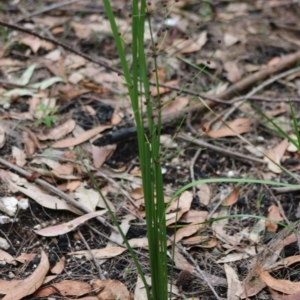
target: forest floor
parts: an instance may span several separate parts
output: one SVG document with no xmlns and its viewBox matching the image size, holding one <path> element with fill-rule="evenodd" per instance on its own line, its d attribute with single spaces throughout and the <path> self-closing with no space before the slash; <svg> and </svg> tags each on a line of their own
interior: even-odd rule
<svg viewBox="0 0 300 300">
<path fill-rule="evenodd" d="M 173 258 L 170 246 L 170 281 L 172 288 L 172 299 L 300 299 L 298 219 L 300 215 L 299 203 L 300 159 L 299 145 L 300 89 L 300 1 L 286 0 L 221 1 L 180 0 L 152 1 L 147 2 L 157 56 L 157 72 L 161 87 L 151 92 L 154 103 L 159 96 L 164 103 L 162 114 L 168 121 L 162 124 L 161 146 L 163 155 L 162 168 L 166 200 L 185 185 L 199 181 L 175 199 L 176 217 L 171 209 L 166 212 L 168 236 L 177 238 Z M 93 175 L 107 202 L 115 214 L 146 275 L 150 275 L 142 184 L 132 110 L 115 45 L 102 1 L 19 0 L 0 2 L 0 280 L 0 299 L 147 299 L 132 258 L 123 243 L 122 237 L 114 230 L 112 218 L 89 175 Z M 111 0 L 117 22 L 130 62 L 131 46 L 131 1 Z M 149 75 L 154 82 L 150 26 L 145 26 L 145 41 L 149 57 Z"/>
</svg>

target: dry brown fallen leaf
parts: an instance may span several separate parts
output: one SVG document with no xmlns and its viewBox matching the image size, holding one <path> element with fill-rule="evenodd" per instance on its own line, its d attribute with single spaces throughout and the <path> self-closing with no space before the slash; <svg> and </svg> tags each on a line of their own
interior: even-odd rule
<svg viewBox="0 0 300 300">
<path fill-rule="evenodd" d="M 167 226 L 174 223 L 180 219 L 183 214 L 190 210 L 191 202 L 192 204 L 193 197 L 192 193 L 189 191 L 184 191 L 180 196 L 178 200 L 172 202 L 170 206 L 167 208 L 166 215 L 170 214 L 172 217 L 168 219 L 167 220 L 166 222 Z"/>
<path fill-rule="evenodd" d="M 236 188 L 234 188 L 232 192 L 223 200 L 222 205 L 225 206 L 230 206 L 236 203 L 239 197 L 239 190 Z"/>
<path fill-rule="evenodd" d="M 206 133 L 206 135 L 212 138 L 218 138 L 222 137 L 235 136 L 239 134 L 245 133 L 251 130 L 251 126 L 254 122 L 253 120 L 246 118 L 238 118 L 231 122 L 227 123 L 227 126 L 224 125 L 224 126 L 217 130 L 210 130 L 210 131 Z"/>
<path fill-rule="evenodd" d="M 243 237 L 243 233 L 241 232 L 237 233 L 233 236 L 227 234 L 226 229 L 224 229 L 225 225 L 228 223 L 228 219 L 225 218 L 220 220 L 213 222 L 212 226 L 212 230 L 215 232 L 217 239 L 234 246 L 239 245 Z M 220 217 L 220 218 L 228 216 L 229 212 L 227 210 L 223 209 L 217 213 L 213 215 L 213 218 L 217 218 Z"/>
<path fill-rule="evenodd" d="M 249 281 L 245 281 L 243 285 L 243 292 L 240 296 L 241 299 L 245 299 L 246 298 L 248 300 L 249 298 L 247 297 L 251 297 L 257 295 L 262 289 L 266 287 L 266 284 L 263 282 L 258 278 L 257 278 L 253 280 L 248 282 Z"/>
<path fill-rule="evenodd" d="M 134 300 L 148 300 L 147 294 L 146 291 L 144 284 L 144 283 L 141 278 L 140 275 L 138 275 L 135 289 L 134 294 Z M 149 286 L 151 286 L 151 278 L 149 276 L 145 276 L 146 281 Z"/>
<path fill-rule="evenodd" d="M 181 241 L 182 238 L 190 236 L 194 234 L 198 231 L 200 230 L 203 225 L 199 224 L 189 224 L 191 225 L 187 225 L 183 227 L 182 227 L 176 231 L 176 233 L 169 238 L 176 243 L 180 241 Z M 169 242 L 170 244 L 170 241 Z"/>
<path fill-rule="evenodd" d="M 56 283 L 51 284 L 50 286 L 39 289 L 34 295 L 36 298 L 39 297 L 46 297 L 56 293 L 58 293 L 63 296 L 80 296 L 88 293 L 92 290 L 91 286 L 87 283 L 82 281 L 70 280 L 63 280 L 62 282 Z"/>
<path fill-rule="evenodd" d="M 189 210 L 189 211 L 183 214 L 179 221 L 182 223 L 200 223 L 205 221 L 208 214 L 208 212 L 207 211 L 203 211 Z"/>
<path fill-rule="evenodd" d="M 13 190 L 18 190 L 32 199 L 42 206 L 50 209 L 61 210 L 68 210 L 78 215 L 82 215 L 82 212 L 70 205 L 64 201 L 57 198 L 44 193 L 36 186 L 30 183 L 22 181 L 22 185 L 26 188 L 21 187 L 9 180 L 7 180 L 8 184 L 8 187 Z"/>
<path fill-rule="evenodd" d="M 161 95 L 166 93 L 170 91 L 170 88 L 166 88 L 166 87 L 159 86 L 159 88 L 155 87 L 151 89 L 151 95 L 153 96 L 157 96 L 158 94 Z M 166 84 L 170 86 L 177 86 L 178 84 L 178 80 L 171 80 L 173 81 L 169 81 L 164 84 Z"/>
<path fill-rule="evenodd" d="M 285 268 L 291 265 L 292 264 L 296 263 L 300 261 L 300 255 L 296 255 L 285 258 L 282 258 L 277 262 L 275 264 L 268 267 L 268 271 L 273 270 L 271 271 L 277 270 L 283 268 Z"/>
<path fill-rule="evenodd" d="M 189 102 L 189 98 L 185 97 L 179 97 L 172 101 L 162 108 L 162 116 L 166 116 L 175 114 L 175 113 L 180 111 L 185 107 L 187 106 Z"/>
<path fill-rule="evenodd" d="M 186 270 L 192 273 L 195 269 L 195 267 L 191 265 L 188 261 L 180 251 L 177 246 L 176 248 L 175 246 L 174 257 L 174 262 L 176 266 L 177 267 L 183 270 Z"/>
<path fill-rule="evenodd" d="M 65 257 L 63 256 L 55 265 L 51 270 L 51 273 L 54 274 L 59 274 L 64 270 L 65 264 Z"/>
<path fill-rule="evenodd" d="M 49 227 L 44 228 L 39 230 L 34 230 L 34 232 L 40 235 L 48 237 L 55 236 L 67 233 L 73 230 L 83 223 L 91 219 L 104 214 L 108 211 L 105 210 L 101 210 L 103 211 L 98 211 L 86 214 L 68 222 L 61 224 Z"/>
<path fill-rule="evenodd" d="M 280 222 L 283 220 L 283 217 L 281 216 L 279 207 L 278 207 L 275 205 L 271 205 L 268 209 L 268 219 L 274 220 Z M 270 232 L 276 232 L 278 227 L 278 224 L 274 222 L 266 220 L 266 230 Z"/>
<path fill-rule="evenodd" d="M 300 282 L 291 282 L 290 280 L 278 279 L 275 278 L 271 276 L 268 272 L 263 270 L 258 264 L 256 267 L 256 272 L 258 275 L 261 281 L 262 281 L 269 287 L 277 291 L 282 292 L 282 293 L 291 295 L 292 294 L 300 293 Z"/>
<path fill-rule="evenodd" d="M 170 48 L 166 50 L 170 55 L 179 54 L 191 53 L 195 52 L 200 51 L 207 41 L 207 31 L 202 31 L 202 32 L 192 39 L 175 39 Z"/>
<path fill-rule="evenodd" d="M 201 204 L 206 205 L 208 205 L 210 201 L 211 197 L 211 194 L 210 189 L 208 184 L 200 184 L 196 186 L 198 190 L 197 193 L 197 195 Z"/>
<path fill-rule="evenodd" d="M 293 294 L 289 295 L 284 294 L 280 293 L 279 293 L 276 291 L 270 288 L 269 289 L 269 290 L 272 296 L 272 300 L 299 300 L 300 298 L 300 292 L 298 293 Z"/>
<path fill-rule="evenodd" d="M 242 77 L 243 73 L 242 74 L 242 70 L 240 66 L 238 66 L 238 62 L 236 61 L 228 61 L 224 63 L 224 69 L 226 70 L 227 74 L 227 78 L 230 82 L 234 83 L 239 81 Z"/>
<path fill-rule="evenodd" d="M 35 258 L 37 254 L 33 253 L 22 253 L 22 254 L 18 256 L 15 260 L 21 263 L 27 263 L 31 261 Z"/>
<path fill-rule="evenodd" d="M 275 147 L 267 152 L 264 158 L 264 160 L 268 162 L 268 169 L 274 173 L 276 173 L 277 174 L 282 172 L 281 167 L 280 169 L 281 164 L 280 163 L 283 156 L 288 146 L 288 141 L 289 140 L 285 139 L 281 142 Z"/>
<path fill-rule="evenodd" d="M 49 263 L 48 258 L 46 254 L 42 249 L 41 251 L 41 257 L 39 265 L 37 267 L 33 273 L 28 277 L 23 280 L 17 280 L 17 285 L 12 288 L 5 293 L 3 294 L 6 294 L 2 300 L 17 300 L 32 294 L 33 293 L 41 286 L 48 271 L 50 266 Z M 2 291 L 2 289 L 0 286 L 0 291 Z"/>
<path fill-rule="evenodd" d="M 227 297 L 227 299 L 234 300 L 238 300 L 239 298 L 239 296 L 243 291 L 242 283 L 239 280 L 237 275 L 233 269 L 233 268 L 228 265 L 229 264 L 224 264 L 224 269 L 225 271 L 228 284 Z"/>
<path fill-rule="evenodd" d="M 3 261 L 9 264 L 11 264 L 16 265 L 16 261 L 15 260 L 10 254 L 5 251 L 0 249 L 0 262 Z"/>
<path fill-rule="evenodd" d="M 37 134 L 38 139 L 41 140 L 58 140 L 64 136 L 72 132 L 74 129 L 76 125 L 76 122 L 72 119 L 67 120 L 67 121 L 60 125 L 47 130 Z"/>
<path fill-rule="evenodd" d="M 80 258 L 83 256 L 90 260 L 92 259 L 90 252 L 92 252 L 96 259 L 102 259 L 111 258 L 117 256 L 121 254 L 128 249 L 121 247 L 109 247 L 107 248 L 98 249 L 84 250 L 73 252 L 67 253 L 70 255 Z"/>
<path fill-rule="evenodd" d="M 100 291 L 97 295 L 99 300 L 113 300 L 118 299 L 127 300 L 131 300 L 130 294 L 127 288 L 124 284 L 119 281 L 115 280 L 111 280 L 111 279 L 103 281 L 102 281 L 98 279 L 94 280 L 92 284 L 94 289 L 98 289 Z"/>
<path fill-rule="evenodd" d="M 109 128 L 111 128 L 111 125 L 101 125 L 94 128 L 84 132 L 80 134 L 76 137 L 72 138 L 68 138 L 57 142 L 52 145 L 53 148 L 66 148 L 75 146 L 80 144 L 90 139 L 99 133 Z"/>
<path fill-rule="evenodd" d="M 92 145 L 92 152 L 93 160 L 93 164 L 95 168 L 99 169 L 103 164 L 113 153 L 116 148 L 116 145 L 110 146 L 112 145 L 103 146 L 105 147 L 100 147 Z"/>
<path fill-rule="evenodd" d="M 16 164 L 20 167 L 22 167 L 27 163 L 26 159 L 26 155 L 25 152 L 17 147 L 13 146 L 12 149 L 12 155 L 15 159 L 16 160 Z"/>
<path fill-rule="evenodd" d="M 148 247 L 148 241 L 147 237 L 142 237 L 144 238 L 135 238 L 128 240 L 129 245 L 133 248 L 142 248 L 147 249 Z"/>
</svg>

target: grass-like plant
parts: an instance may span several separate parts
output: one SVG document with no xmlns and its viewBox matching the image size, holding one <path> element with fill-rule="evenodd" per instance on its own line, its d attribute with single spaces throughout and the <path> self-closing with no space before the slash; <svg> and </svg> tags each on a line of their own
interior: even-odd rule
<svg viewBox="0 0 300 300">
<path fill-rule="evenodd" d="M 113 35 L 116 45 L 133 110 L 137 131 L 138 138 L 139 158 L 141 170 L 145 203 L 148 242 L 149 248 L 150 265 L 152 289 L 149 289 L 145 278 L 140 266 L 137 266 L 147 292 L 148 299 L 153 299 L 155 300 L 168 298 L 167 283 L 168 279 L 167 268 L 167 245 L 163 183 L 161 170 L 160 151 L 161 111 L 158 109 L 154 115 L 153 101 L 151 101 L 150 88 L 147 63 L 147 55 L 145 51 L 144 34 L 146 20 L 151 30 L 150 14 L 145 0 L 133 0 L 132 3 L 132 64 L 130 67 L 127 61 L 122 39 L 116 23 L 111 5 L 109 0 L 103 1 L 105 7 L 106 13 L 110 22 Z M 142 109 L 143 102 L 146 106 L 146 111 L 148 128 L 146 129 L 144 123 Z M 153 66 L 157 71 L 156 62 L 156 55 L 153 53 Z M 160 98 L 158 94 L 157 105 L 160 108 Z M 151 48 L 154 52 L 156 48 Z"/>
</svg>

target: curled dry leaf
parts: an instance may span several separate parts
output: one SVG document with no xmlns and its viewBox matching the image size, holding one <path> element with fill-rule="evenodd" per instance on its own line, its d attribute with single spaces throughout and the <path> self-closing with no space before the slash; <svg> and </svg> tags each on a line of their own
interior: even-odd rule
<svg viewBox="0 0 300 300">
<path fill-rule="evenodd" d="M 135 238 L 128 240 L 129 245 L 133 248 L 142 248 L 147 249 L 148 247 L 148 241 L 147 237 L 142 237 L 144 238 Z"/>
<path fill-rule="evenodd" d="M 90 209 L 91 211 L 95 211 L 96 206 L 102 208 L 106 208 L 105 202 L 104 202 L 102 198 L 96 190 L 86 188 L 84 183 L 80 183 L 82 184 L 77 188 L 75 193 L 75 197 L 78 201 L 79 202 Z M 115 208 L 113 204 L 107 199 L 106 198 L 107 203 L 112 211 L 115 211 Z"/>
<path fill-rule="evenodd" d="M 236 188 L 234 188 L 232 192 L 223 200 L 222 205 L 225 206 L 230 206 L 236 203 L 238 199 L 239 195 L 239 190 Z"/>
<path fill-rule="evenodd" d="M 103 281 L 97 279 L 95 280 L 94 280 L 92 284 L 93 288 L 98 290 L 99 292 L 97 295 L 99 299 L 100 300 L 114 300 L 116 299 L 129 300 L 131 299 L 130 294 L 127 288 L 124 284 L 119 281 L 115 280 L 111 280 L 111 279 Z"/>
<path fill-rule="evenodd" d="M 76 123 L 73 119 L 69 119 L 64 123 L 60 125 L 50 129 L 48 129 L 44 132 L 37 134 L 38 139 L 41 140 L 57 140 L 70 133 L 73 131 L 76 125 Z"/>
<path fill-rule="evenodd" d="M 166 116 L 174 114 L 177 112 L 181 111 L 183 108 L 187 106 L 189 102 L 189 98 L 185 97 L 179 97 L 172 101 L 162 108 L 162 116 Z"/>
<path fill-rule="evenodd" d="M 151 93 L 152 96 L 157 96 L 158 94 L 161 95 L 166 93 L 170 91 L 170 88 L 159 86 L 158 90 L 157 87 L 152 88 Z M 178 84 L 178 80 L 171 80 L 173 81 L 169 81 L 164 84 L 166 84 L 170 86 L 177 86 Z"/>
<path fill-rule="evenodd" d="M 16 262 L 17 261 L 21 263 L 27 263 L 33 260 L 36 256 L 36 254 L 34 253 L 22 253 L 21 255 L 16 258 Z"/>
<path fill-rule="evenodd" d="M 16 262 L 14 258 L 8 253 L 7 252 L 0 249 L 0 262 L 3 261 L 9 264 L 17 265 L 16 264 Z"/>
<path fill-rule="evenodd" d="M 134 220 L 137 218 L 129 213 L 128 215 L 124 216 L 120 225 L 120 227 L 124 235 L 126 236 L 131 226 L 130 221 Z M 113 243 L 115 242 L 117 242 L 121 244 L 123 243 L 123 239 L 122 235 L 118 232 L 112 231 L 111 235 L 110 236 L 111 241 L 109 241 L 108 242 L 106 247 L 116 246 L 115 245 L 117 244 Z"/>
<path fill-rule="evenodd" d="M 23 167 L 26 163 L 26 155 L 23 150 L 20 149 L 14 146 L 12 148 L 12 156 L 16 159 L 16 163 L 19 167 Z"/>
<path fill-rule="evenodd" d="M 256 272 L 258 275 L 261 281 L 263 282 L 269 287 L 277 291 L 282 292 L 282 293 L 291 295 L 292 294 L 300 293 L 300 282 L 291 282 L 290 280 L 278 279 L 275 278 L 271 276 L 268 272 L 263 270 L 258 264 L 256 267 Z"/>
<path fill-rule="evenodd" d="M 44 251 L 42 249 L 41 251 L 41 259 L 39 265 L 31 275 L 23 280 L 16 280 L 16 285 L 5 292 L 6 296 L 1 300 L 17 300 L 32 294 L 33 293 L 41 286 L 48 271 L 50 266 L 49 263 L 48 258 Z M 4 291 L 3 290 L 1 286 L 0 289 L 2 293 Z M 15 281 L 10 281 L 13 282 Z"/>
<path fill-rule="evenodd" d="M 207 41 L 207 31 L 203 31 L 194 39 L 187 39 L 189 40 L 181 39 L 176 39 L 173 43 L 168 52 L 172 55 L 176 53 L 177 54 L 193 53 L 194 52 L 200 51 Z"/>
<path fill-rule="evenodd" d="M 268 162 L 268 169 L 274 173 L 281 173 L 282 171 L 280 166 L 281 166 L 280 162 L 288 146 L 288 141 L 289 140 L 285 139 L 274 148 L 268 151 L 264 158 L 264 160 Z"/>
<path fill-rule="evenodd" d="M 200 223 L 205 221 L 208 214 L 208 212 L 207 211 L 203 211 L 189 210 L 189 211 L 183 214 L 179 221 L 182 223 Z"/>
<path fill-rule="evenodd" d="M 34 232 L 40 235 L 49 237 L 51 236 L 55 236 L 67 233 L 73 230 L 83 223 L 92 218 L 102 215 L 108 211 L 105 210 L 101 210 L 103 211 L 99 211 L 86 214 L 66 223 L 45 228 L 44 228 L 40 230 L 35 230 Z"/>
<path fill-rule="evenodd" d="M 141 279 L 140 275 L 138 275 L 135 289 L 134 294 L 134 300 L 148 300 L 148 298 L 144 284 L 143 280 Z M 146 281 L 149 286 L 151 286 L 151 278 L 149 276 L 145 276 Z"/>
<path fill-rule="evenodd" d="M 56 293 L 58 293 L 63 296 L 80 296 L 88 293 L 91 292 L 91 286 L 87 283 L 82 281 L 68 280 L 63 280 L 62 282 L 56 283 L 51 284 L 50 286 L 39 289 L 34 295 L 36 298 L 39 297 L 46 297 Z"/>
<path fill-rule="evenodd" d="M 170 238 L 171 240 L 177 243 L 177 242 L 181 241 L 182 238 L 193 235 L 194 234 L 201 229 L 202 225 L 200 224 L 192 224 L 183 227 L 177 230 L 175 234 Z"/>
<path fill-rule="evenodd" d="M 175 247 L 174 256 L 174 262 L 176 266 L 177 267 L 183 270 L 186 270 L 192 273 L 194 271 L 195 267 L 191 265 L 181 252 L 179 251 L 178 247 Z"/>
<path fill-rule="evenodd" d="M 51 270 L 51 273 L 54 274 L 59 274 L 64 270 L 65 262 L 65 257 L 63 256 L 55 265 Z"/>
<path fill-rule="evenodd" d="M 95 168 L 99 169 L 103 164 L 112 154 L 116 148 L 116 145 L 109 145 L 102 147 L 100 147 L 92 145 L 92 149 L 93 163 Z"/>
<path fill-rule="evenodd" d="M 227 123 L 227 126 L 224 125 L 224 126 L 217 130 L 211 130 L 205 134 L 212 138 L 217 138 L 231 136 L 236 136 L 236 135 L 248 132 L 251 130 L 251 126 L 254 122 L 253 120 L 246 118 L 239 118 L 231 122 Z"/>
<path fill-rule="evenodd" d="M 92 252 L 96 259 L 105 259 L 114 257 L 119 255 L 123 253 L 123 252 L 128 249 L 121 247 L 107 247 L 109 248 L 97 249 L 85 250 L 73 252 L 70 252 L 69 255 L 72 255 L 76 257 L 80 258 L 84 256 L 91 261 L 92 257 L 90 252 Z"/>
<path fill-rule="evenodd" d="M 166 216 L 167 220 L 166 222 L 167 226 L 174 223 L 180 219 L 183 214 L 190 210 L 191 205 L 193 198 L 192 192 L 186 191 L 182 193 L 177 201 L 173 201 L 169 207 L 167 209 L 166 213 L 172 215 L 172 217 L 168 219 L 168 215 Z"/>
<path fill-rule="evenodd" d="M 57 142 L 52 145 L 53 148 L 63 148 L 72 147 L 80 144 L 90 139 L 99 133 L 107 129 L 111 128 L 111 125 L 103 125 L 99 126 L 84 132 L 73 138 L 68 138 Z"/>
<path fill-rule="evenodd" d="M 274 220 L 280 222 L 284 219 L 283 218 L 280 214 L 280 208 L 275 205 L 271 205 L 268 209 L 268 218 L 272 220 Z M 270 232 L 276 232 L 278 227 L 278 224 L 268 220 L 267 222 L 266 220 L 266 230 Z"/>
<path fill-rule="evenodd" d="M 23 180 L 21 184 L 25 187 L 21 187 L 14 183 L 10 180 L 7 180 L 8 186 L 12 191 L 18 190 L 29 197 L 34 200 L 39 204 L 44 207 L 57 210 L 68 210 L 78 215 L 80 215 L 83 213 L 81 211 L 75 208 L 64 201 L 57 198 L 44 193 L 43 191 L 36 186 L 27 182 L 24 181 Z"/>
<path fill-rule="evenodd" d="M 239 81 L 242 77 L 243 74 L 241 68 L 236 61 L 228 61 L 224 63 L 224 69 L 226 70 L 227 74 L 227 78 L 230 82 L 234 83 Z"/>
<path fill-rule="evenodd" d="M 239 298 L 239 296 L 243 291 L 242 283 L 239 280 L 237 275 L 233 269 L 234 268 L 230 267 L 227 263 L 226 265 L 225 263 L 224 268 L 226 275 L 228 284 L 227 297 L 229 299 L 234 300 L 238 300 Z"/>
<path fill-rule="evenodd" d="M 243 287 L 243 291 L 240 296 L 241 299 L 249 299 L 248 297 L 254 296 L 258 294 L 262 289 L 266 287 L 266 284 L 263 282 L 258 278 L 254 279 L 256 280 L 250 281 L 244 281 Z"/>
<path fill-rule="evenodd" d="M 289 295 L 284 294 L 280 293 L 279 293 L 276 291 L 270 288 L 269 289 L 269 290 L 272 296 L 272 300 L 299 300 L 300 298 L 300 292 L 298 293 L 293 294 Z"/>
<path fill-rule="evenodd" d="M 208 205 L 210 201 L 211 197 L 211 193 L 210 190 L 209 185 L 204 183 L 204 184 L 197 185 L 198 190 L 197 193 L 200 203 L 202 203 L 204 205 Z"/>
</svg>

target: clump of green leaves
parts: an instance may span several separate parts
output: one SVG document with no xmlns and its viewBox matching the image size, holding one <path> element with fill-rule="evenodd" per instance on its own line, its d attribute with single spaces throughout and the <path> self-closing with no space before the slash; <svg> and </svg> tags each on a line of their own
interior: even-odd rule
<svg viewBox="0 0 300 300">
<path fill-rule="evenodd" d="M 47 107 L 44 103 L 40 103 L 36 110 L 36 112 L 42 112 L 42 117 L 35 121 L 35 125 L 38 126 L 42 124 L 46 125 L 47 128 L 51 128 L 53 124 L 54 123 L 59 120 L 58 116 L 55 116 L 54 113 L 56 112 L 56 108 L 51 107 Z"/>
</svg>

